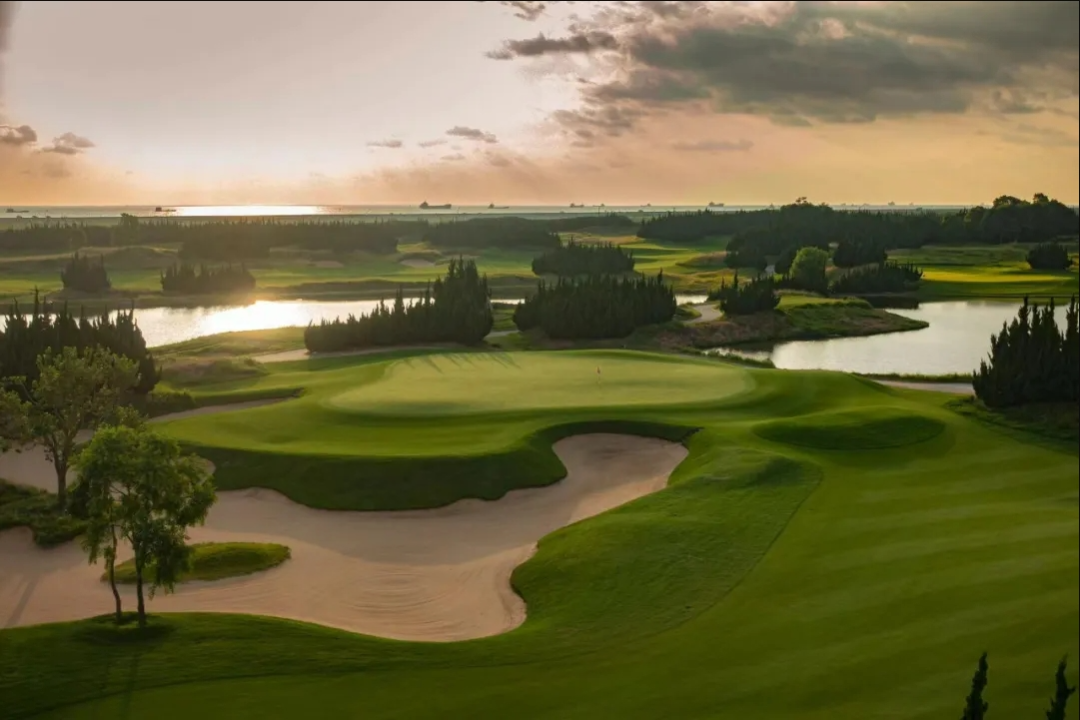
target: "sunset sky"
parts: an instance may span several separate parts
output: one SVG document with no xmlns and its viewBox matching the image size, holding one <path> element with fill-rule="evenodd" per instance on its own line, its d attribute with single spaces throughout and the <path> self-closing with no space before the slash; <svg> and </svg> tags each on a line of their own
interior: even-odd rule
<svg viewBox="0 0 1080 720">
<path fill-rule="evenodd" d="M 215 2 L 0 2 L 0 204 L 362 204 L 440 202 L 460 204 L 614 204 L 781 203 L 804 195 L 814 202 L 967 204 L 1043 192 L 1069 203 L 1078 202 L 1078 27 L 1078 2 Z"/>
</svg>

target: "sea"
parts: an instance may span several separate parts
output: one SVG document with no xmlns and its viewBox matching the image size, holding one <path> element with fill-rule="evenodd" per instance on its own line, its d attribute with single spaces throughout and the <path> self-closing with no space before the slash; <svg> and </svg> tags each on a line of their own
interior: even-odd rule
<svg viewBox="0 0 1080 720">
<path fill-rule="evenodd" d="M 255 205 L 177 206 L 0 206 L 0 221 L 101 219 L 119 218 L 123 213 L 139 217 L 200 217 L 366 216 L 372 219 L 390 217 L 404 218 L 433 217 L 440 219 L 488 216 L 538 217 L 556 215 L 576 216 L 611 213 L 647 216 L 661 213 L 694 211 L 707 208 L 717 212 L 764 209 L 771 205 L 729 205 L 723 204 L 701 205 L 556 205 L 482 206 L 432 204 L 428 209 L 420 209 L 418 205 Z M 888 210 L 947 210 L 954 206 L 878 205 L 864 204 L 860 205 L 834 205 L 837 209 Z"/>
</svg>

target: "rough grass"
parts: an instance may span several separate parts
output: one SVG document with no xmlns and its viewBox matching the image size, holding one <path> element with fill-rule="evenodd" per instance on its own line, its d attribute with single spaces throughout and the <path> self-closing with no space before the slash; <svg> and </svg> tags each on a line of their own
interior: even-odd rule
<svg viewBox="0 0 1080 720">
<path fill-rule="evenodd" d="M 231 358 L 289 351 L 304 348 L 303 333 L 304 329 L 300 327 L 277 328 L 279 329 L 223 333 L 194 339 L 179 343 L 154 348 L 155 357 L 168 362 L 176 359 L 199 358 Z"/>
<path fill-rule="evenodd" d="M 189 568 L 181 574 L 179 582 L 218 580 L 263 571 L 281 564 L 291 557 L 288 546 L 272 543 L 229 542 L 225 543 L 201 543 L 190 546 Z M 136 580 L 134 559 L 116 565 L 115 575 L 117 583 L 134 584 Z M 102 581 L 107 580 L 107 574 L 102 574 Z M 147 572 L 153 572 L 151 567 Z"/>
<path fill-rule="evenodd" d="M 1045 706 L 1059 657 L 1080 654 L 1080 515 L 1076 454 L 1027 442 L 949 410 L 942 398 L 893 391 L 836 373 L 749 371 L 757 382 L 753 392 L 707 408 L 682 401 L 642 413 L 625 406 L 605 409 L 606 418 L 656 423 L 650 430 L 701 427 L 686 439 L 690 454 L 674 473 L 668 489 L 549 535 L 512 579 L 530 609 L 525 624 L 504 636 L 453 644 L 392 642 L 292 622 L 217 614 L 155 616 L 149 632 L 139 633 L 101 619 L 0 631 L 0 691 L 7 716 L 71 718 L 158 717 L 566 718 L 696 718 L 846 720 L 880 717 L 928 720 L 951 716 L 962 703 L 979 653 L 990 652 L 992 713 L 1003 718 L 1036 716 Z M 942 424 L 946 430 L 915 445 L 849 452 L 773 443 L 757 435 L 758 425 L 786 417 L 845 431 L 872 422 L 910 433 L 928 425 L 911 417 Z M 578 418 L 575 412 L 534 412 L 523 418 L 501 415 L 498 422 L 524 436 Z M 486 434 L 488 418 L 465 415 L 441 421 L 467 439 L 469 426 Z M 423 445 L 429 438 L 386 419 L 381 426 Z M 305 385 L 313 395 L 330 368 L 309 370 Z M 236 414 L 257 426 L 265 408 Z"/>
<path fill-rule="evenodd" d="M 784 340 L 808 340 L 872 335 L 921 329 L 927 327 L 927 323 L 900 316 L 871 306 L 863 300 L 843 299 L 828 299 L 802 295 L 784 295 L 778 310 L 750 315 L 725 317 L 718 321 L 689 325 L 664 331 L 659 339 L 661 346 L 689 346 L 705 349 L 726 346 L 774 342 Z"/>
<path fill-rule="evenodd" d="M 57 512 L 56 495 L 36 488 L 16 485 L 0 479 L 0 531 L 17 527 L 26 527 L 30 529 L 37 544 L 44 547 L 51 547 L 71 540 L 82 534 L 85 524 L 65 513 Z"/>
<path fill-rule="evenodd" d="M 1080 407 L 1075 403 L 1050 403 L 999 409 L 987 408 L 978 398 L 968 397 L 953 400 L 947 405 L 954 411 L 982 422 L 1017 433 L 1022 437 L 1032 438 L 1043 441 L 1056 441 L 1075 452 L 1080 442 Z"/>
</svg>

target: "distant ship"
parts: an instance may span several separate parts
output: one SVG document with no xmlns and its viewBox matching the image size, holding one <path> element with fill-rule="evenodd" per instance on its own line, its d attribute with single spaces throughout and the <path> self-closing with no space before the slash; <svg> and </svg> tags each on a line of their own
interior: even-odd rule
<svg viewBox="0 0 1080 720">
<path fill-rule="evenodd" d="M 509 206 L 497 206 L 493 203 L 489 204 L 488 209 L 509 209 Z"/>
<path fill-rule="evenodd" d="M 419 205 L 419 209 L 424 210 L 444 210 L 451 209 L 452 206 L 449 203 L 441 205 L 430 205 L 426 200 Z"/>
<path fill-rule="evenodd" d="M 5 212 L 10 214 L 21 213 L 27 213 L 30 211 L 28 210 L 18 210 L 11 208 L 7 208 Z"/>
<path fill-rule="evenodd" d="M 582 208 L 585 206 L 582 204 L 571 203 L 569 207 L 572 208 Z"/>
<path fill-rule="evenodd" d="M 723 207 L 726 205 L 723 203 L 709 202 L 707 207 Z"/>
</svg>

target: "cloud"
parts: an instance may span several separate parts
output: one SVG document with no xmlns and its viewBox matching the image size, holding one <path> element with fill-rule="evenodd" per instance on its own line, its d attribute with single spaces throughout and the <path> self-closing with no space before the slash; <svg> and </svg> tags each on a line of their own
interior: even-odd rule
<svg viewBox="0 0 1080 720">
<path fill-rule="evenodd" d="M 448 162 L 459 162 L 464 161 L 468 158 L 464 154 L 460 153 L 453 153 L 441 157 L 442 160 Z"/>
<path fill-rule="evenodd" d="M 71 132 L 67 132 L 55 138 L 52 145 L 41 148 L 41 152 L 68 155 L 75 155 L 80 153 L 87 149 L 95 147 L 94 143 L 85 137 L 79 136 Z"/>
<path fill-rule="evenodd" d="M 513 9 L 516 17 L 529 21 L 535 21 L 545 13 L 549 5 L 560 4 L 573 4 L 571 0 L 567 2 L 560 2 L 560 0 L 548 0 L 544 2 L 533 0 L 499 0 L 499 5 Z M 484 0 L 477 0 L 483 3 Z"/>
<path fill-rule="evenodd" d="M 367 142 L 366 145 L 373 148 L 381 148 L 398 149 L 403 147 L 403 141 L 396 139 L 385 139 L 387 140 L 371 141 Z"/>
<path fill-rule="evenodd" d="M 615 50 L 618 46 L 618 40 L 609 32 L 597 30 L 579 33 L 560 38 L 549 38 L 542 33 L 531 39 L 505 41 L 502 48 L 486 53 L 489 58 L 501 60 L 510 60 L 516 57 L 535 57 L 554 54 L 589 54 L 604 50 Z"/>
<path fill-rule="evenodd" d="M 1080 2 L 782 2 L 770 3 L 642 2 L 602 3 L 589 18 L 573 20 L 569 37 L 508 41 L 491 57 L 533 58 L 577 52 L 589 63 L 588 81 L 578 84 L 581 106 L 556 117 L 571 128 L 596 127 L 609 134 L 627 130 L 645 116 L 676 110 L 766 116 L 781 125 L 794 126 L 824 123 L 871 123 L 883 118 L 967 113 L 1011 114 L 1040 112 L 1080 94 Z M 591 53 L 587 37 L 611 37 L 603 53 Z"/>
<path fill-rule="evenodd" d="M 742 152 L 749 151 L 755 144 L 751 141 L 745 139 L 736 141 L 727 141 L 705 140 L 690 142 L 677 142 L 670 144 L 672 149 L 680 151 L 706 153 L 733 152 Z"/>
<path fill-rule="evenodd" d="M 444 139 L 431 139 L 433 140 L 422 141 L 418 143 L 419 147 L 424 148 L 429 148 L 443 145 L 448 142 Z"/>
<path fill-rule="evenodd" d="M 9 125 L 0 125 L 0 144 L 14 146 L 18 147 L 25 146 L 35 143 L 38 138 L 36 131 L 28 125 L 15 126 Z"/>
<path fill-rule="evenodd" d="M 477 129 L 463 126 L 456 126 L 446 131 L 447 135 L 464 139 L 491 144 L 497 143 L 498 139 L 494 134 Z"/>
</svg>

